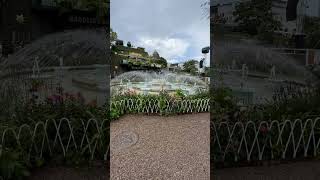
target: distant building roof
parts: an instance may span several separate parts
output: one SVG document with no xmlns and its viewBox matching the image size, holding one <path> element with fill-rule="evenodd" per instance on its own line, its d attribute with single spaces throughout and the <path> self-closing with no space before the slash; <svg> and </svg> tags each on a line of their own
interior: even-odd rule
<svg viewBox="0 0 320 180">
<path fill-rule="evenodd" d="M 171 66 L 169 67 L 178 67 L 179 65 L 179 63 L 174 63 L 169 65 Z"/>
</svg>

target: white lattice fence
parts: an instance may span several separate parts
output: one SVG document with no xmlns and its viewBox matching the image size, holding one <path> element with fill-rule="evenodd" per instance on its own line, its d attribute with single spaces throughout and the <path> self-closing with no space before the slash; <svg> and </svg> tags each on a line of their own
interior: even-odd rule
<svg viewBox="0 0 320 180">
<path fill-rule="evenodd" d="M 291 159 L 307 157 L 313 157 L 319 155 L 320 151 L 320 118 L 303 120 L 298 119 L 294 121 L 287 120 L 283 122 L 276 121 L 268 122 L 264 121 L 257 124 L 251 121 L 245 123 L 239 122 L 232 124 L 226 122 L 214 123 L 211 124 L 212 133 L 211 138 L 211 144 L 214 160 L 217 162 L 224 162 L 229 161 L 233 162 L 242 161 L 270 160 Z"/>
<path fill-rule="evenodd" d="M 32 126 L 25 124 L 16 129 L 10 128 L 5 129 L 1 132 L 1 136 L 0 157 L 3 153 L 3 151 L 9 148 L 22 150 L 26 154 L 28 159 L 36 157 L 41 158 L 46 154 L 50 156 L 54 154 L 62 154 L 64 158 L 70 153 L 74 154 L 75 153 L 85 154 L 89 156 L 91 160 L 95 159 L 102 160 L 106 157 L 109 147 L 109 142 L 108 131 L 109 125 L 107 120 L 99 121 L 95 119 L 91 119 L 87 121 L 79 120 L 72 121 L 66 118 L 63 118 L 57 121 L 55 120 L 48 120 L 44 122 L 39 122 Z"/>
<path fill-rule="evenodd" d="M 128 99 L 124 100 L 120 100 L 111 102 L 111 108 L 114 108 L 119 110 L 122 114 L 127 113 L 145 113 L 149 114 L 158 113 L 185 113 L 204 112 L 208 112 L 210 109 L 210 99 L 203 99 L 185 100 L 181 100 L 153 99 Z"/>
</svg>

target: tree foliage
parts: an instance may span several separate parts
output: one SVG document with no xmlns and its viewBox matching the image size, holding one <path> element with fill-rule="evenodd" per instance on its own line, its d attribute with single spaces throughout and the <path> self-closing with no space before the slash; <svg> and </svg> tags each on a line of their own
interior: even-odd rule
<svg viewBox="0 0 320 180">
<path fill-rule="evenodd" d="M 210 19 L 210 0 L 206 0 L 205 2 L 201 3 L 201 7 L 203 11 L 203 17 L 207 19 Z"/>
<path fill-rule="evenodd" d="M 114 29 L 110 28 L 110 42 L 113 42 L 117 40 L 118 36 L 116 32 L 112 30 Z M 131 44 L 131 43 L 130 42 L 130 44 Z"/>
<path fill-rule="evenodd" d="M 167 66 L 167 60 L 165 58 L 161 57 L 160 58 L 156 60 L 156 64 L 157 63 L 161 65 L 162 65 L 163 68 L 166 68 Z"/>
<path fill-rule="evenodd" d="M 194 75 L 197 74 L 196 62 L 197 63 L 199 62 L 195 60 L 188 60 L 190 61 L 186 61 L 183 65 L 183 69 L 184 67 L 183 71 Z"/>
<path fill-rule="evenodd" d="M 244 32 L 254 36 L 258 36 L 261 40 L 272 40 L 272 35 L 275 30 L 280 29 L 281 25 L 282 24 L 278 21 L 274 19 L 271 9 L 272 5 L 272 0 L 252 0 L 248 1 L 242 2 L 237 5 L 236 5 L 234 14 L 236 17 L 235 21 L 239 23 L 239 29 Z"/>
<path fill-rule="evenodd" d="M 320 18 L 312 17 L 305 17 L 304 27 L 304 31 L 306 34 L 306 44 L 307 48 L 316 48 L 316 49 L 320 48 L 320 31 L 319 26 L 320 28 Z"/>
<path fill-rule="evenodd" d="M 62 11 L 66 11 L 74 9 L 87 10 L 102 10 L 102 14 L 104 15 L 108 15 L 108 11 L 110 3 L 110 0 L 55 0 L 55 1 L 62 10 Z"/>
</svg>

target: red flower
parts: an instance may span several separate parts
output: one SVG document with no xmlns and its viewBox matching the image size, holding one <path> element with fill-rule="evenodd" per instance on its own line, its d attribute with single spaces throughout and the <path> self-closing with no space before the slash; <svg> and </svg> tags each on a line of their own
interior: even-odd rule
<svg viewBox="0 0 320 180">
<path fill-rule="evenodd" d="M 78 92 L 77 95 L 77 97 L 80 103 L 84 103 L 85 99 L 84 101 L 84 98 L 80 92 Z"/>
<path fill-rule="evenodd" d="M 52 103 L 54 99 L 52 96 L 49 96 L 47 99 L 48 102 Z"/>
<path fill-rule="evenodd" d="M 73 101 L 76 99 L 74 95 L 72 94 L 70 94 L 69 98 L 72 102 Z"/>
<path fill-rule="evenodd" d="M 95 100 L 91 101 L 88 105 L 90 106 L 95 107 L 97 106 L 97 100 Z"/>
<path fill-rule="evenodd" d="M 264 134 L 266 134 L 268 132 L 268 128 L 264 126 L 261 126 L 260 128 L 260 132 Z"/>
<path fill-rule="evenodd" d="M 59 94 L 63 94 L 64 89 L 61 87 L 57 87 L 56 89 Z"/>
</svg>

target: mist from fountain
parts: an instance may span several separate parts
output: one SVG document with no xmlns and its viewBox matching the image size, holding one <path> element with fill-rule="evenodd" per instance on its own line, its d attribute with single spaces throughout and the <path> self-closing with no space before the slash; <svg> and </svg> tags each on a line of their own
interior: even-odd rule
<svg viewBox="0 0 320 180">
<path fill-rule="evenodd" d="M 88 29 L 76 29 L 50 34 L 42 37 L 23 47 L 6 59 L 0 62 L 0 94 L 4 97 L 10 97 L 10 99 L 22 99 L 29 91 L 24 87 L 29 87 L 30 83 L 30 78 L 48 78 L 53 79 L 57 78 L 62 80 L 65 72 L 64 66 L 76 66 L 100 64 L 106 64 L 108 60 L 107 51 L 108 49 L 105 37 L 106 33 L 104 28 L 93 29 L 92 27 Z M 42 70 L 48 67 L 53 67 L 55 71 L 49 73 Z M 1 103 L 4 98 L 0 98 Z M 11 87 L 9 89 L 4 87 Z"/>
<path fill-rule="evenodd" d="M 215 52 L 213 56 L 214 63 L 219 65 L 228 66 L 232 65 L 233 70 L 234 68 L 241 69 L 241 65 L 244 64 L 250 65 L 249 67 L 251 71 L 259 72 L 264 73 L 268 75 L 270 74 L 270 70 L 274 65 L 277 69 L 277 74 L 280 75 L 301 77 L 302 76 L 309 73 L 304 66 L 304 62 L 298 60 L 292 57 L 282 54 L 262 45 L 252 42 L 247 42 L 239 40 L 232 40 L 228 39 L 223 41 L 216 41 L 214 46 Z"/>
<path fill-rule="evenodd" d="M 170 92 L 175 91 L 179 89 L 184 91 L 187 94 L 194 94 L 197 92 L 208 88 L 208 85 L 198 77 L 188 75 L 184 74 L 178 74 L 167 71 L 162 71 L 161 73 L 153 72 L 131 71 L 122 74 L 118 76 L 111 80 L 111 94 L 119 94 L 120 89 L 125 91 L 132 88 L 136 89 L 143 92 L 144 94 L 148 91 L 151 92 L 158 93 L 163 90 L 170 91 Z"/>
<path fill-rule="evenodd" d="M 129 82 L 127 81 L 134 82 L 148 82 L 156 80 L 159 82 L 179 83 L 183 83 L 187 84 L 192 85 L 196 84 L 204 86 L 207 84 L 199 78 L 197 77 L 184 74 L 178 74 L 167 71 L 164 71 L 160 74 L 156 72 L 149 72 L 135 71 L 131 71 L 129 72 L 123 73 L 111 80 L 111 84 L 113 84 L 123 82 Z"/>
<path fill-rule="evenodd" d="M 67 31 L 50 34 L 38 39 L 19 50 L 4 61 L 0 65 L 0 69 L 5 70 L 10 67 L 27 68 L 32 68 L 32 63 L 35 57 L 38 57 L 39 65 L 40 67 L 44 67 L 57 66 L 61 65 L 61 57 L 63 60 L 63 65 L 67 66 L 88 65 L 97 64 L 100 62 L 105 62 L 107 57 L 106 52 L 107 46 L 106 48 L 105 29 L 76 29 Z"/>
</svg>

